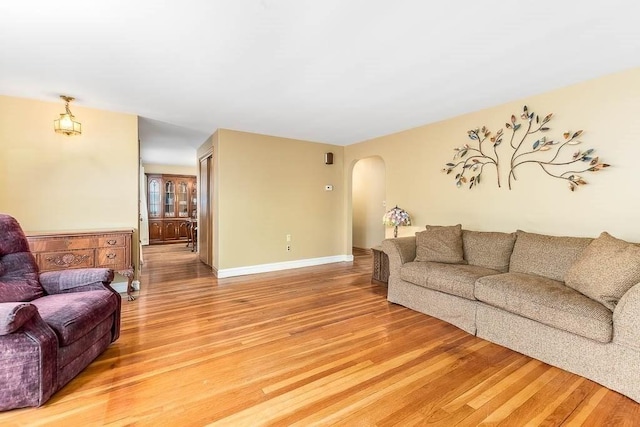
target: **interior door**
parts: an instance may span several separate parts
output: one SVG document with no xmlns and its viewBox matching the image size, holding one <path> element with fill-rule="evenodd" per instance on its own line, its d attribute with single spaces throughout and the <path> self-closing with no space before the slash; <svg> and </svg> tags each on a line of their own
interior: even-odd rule
<svg viewBox="0 0 640 427">
<path fill-rule="evenodd" d="M 140 196 L 139 201 L 140 223 L 140 241 L 141 245 L 149 245 L 149 229 L 148 212 L 147 201 L 146 192 L 147 194 L 146 186 L 147 182 L 146 177 L 144 171 L 144 167 L 140 164 Z"/>
<path fill-rule="evenodd" d="M 212 195 L 211 186 L 212 156 L 210 156 L 200 159 L 199 176 L 199 195 L 198 224 L 198 233 L 197 231 L 199 257 L 202 262 L 213 268 L 212 229 L 212 222 L 211 201 Z"/>
</svg>

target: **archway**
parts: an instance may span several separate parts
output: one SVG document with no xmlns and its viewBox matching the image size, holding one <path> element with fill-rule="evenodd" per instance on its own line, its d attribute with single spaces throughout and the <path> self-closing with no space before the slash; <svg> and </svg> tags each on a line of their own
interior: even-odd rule
<svg viewBox="0 0 640 427">
<path fill-rule="evenodd" d="M 386 211 L 385 202 L 386 197 L 385 170 L 385 165 L 382 158 L 375 156 L 362 159 L 356 162 L 352 171 L 352 246 L 355 248 L 368 249 L 379 245 L 385 237 L 385 229 L 381 219 Z"/>
</svg>

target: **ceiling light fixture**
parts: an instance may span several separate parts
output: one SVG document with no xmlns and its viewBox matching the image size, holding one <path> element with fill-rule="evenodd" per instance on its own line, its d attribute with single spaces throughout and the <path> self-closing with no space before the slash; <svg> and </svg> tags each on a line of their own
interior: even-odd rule
<svg viewBox="0 0 640 427">
<path fill-rule="evenodd" d="M 75 98 L 63 95 L 59 97 L 65 101 L 65 106 L 66 112 L 60 114 L 60 118 L 54 120 L 54 129 L 56 133 L 62 133 L 69 136 L 74 135 L 79 135 L 82 133 L 81 128 L 81 123 L 76 121 L 74 116 L 71 112 L 69 108 L 69 102 L 73 101 Z"/>
</svg>

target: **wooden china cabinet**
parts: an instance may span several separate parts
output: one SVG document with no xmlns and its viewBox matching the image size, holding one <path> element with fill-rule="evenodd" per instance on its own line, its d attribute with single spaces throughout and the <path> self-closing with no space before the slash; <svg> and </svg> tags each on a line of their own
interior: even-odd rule
<svg viewBox="0 0 640 427">
<path fill-rule="evenodd" d="M 157 174 L 147 174 L 147 194 L 149 229 L 149 244 L 173 243 L 182 241 L 187 242 L 190 221 L 196 219 L 197 195 L 196 176 Z"/>
</svg>

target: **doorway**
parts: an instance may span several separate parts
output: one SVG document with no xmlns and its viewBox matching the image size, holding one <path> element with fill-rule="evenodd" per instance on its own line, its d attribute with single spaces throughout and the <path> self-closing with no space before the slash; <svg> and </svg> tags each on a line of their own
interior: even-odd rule
<svg viewBox="0 0 640 427">
<path fill-rule="evenodd" d="M 382 219 L 386 209 L 385 205 L 386 193 L 385 185 L 386 179 L 384 162 L 382 158 L 375 156 L 362 159 L 355 163 L 352 173 L 352 244 L 353 248 L 369 249 L 380 245 L 385 236 L 385 230 Z"/>
</svg>

